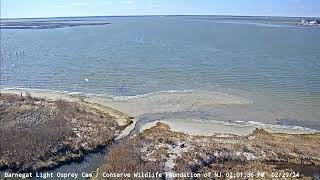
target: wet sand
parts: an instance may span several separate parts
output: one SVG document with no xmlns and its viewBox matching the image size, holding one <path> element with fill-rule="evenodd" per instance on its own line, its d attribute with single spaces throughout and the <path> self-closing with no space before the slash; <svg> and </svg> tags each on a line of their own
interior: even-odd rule
<svg viewBox="0 0 320 180">
<path fill-rule="evenodd" d="M 77 94 L 70 94 L 59 92 L 36 90 L 24 90 L 20 89 L 12 90 L 3 90 L 2 93 L 11 93 L 25 96 L 29 93 L 32 97 L 36 97 L 54 100 L 59 100 L 61 99 L 89 105 L 100 111 L 112 114 L 117 117 L 119 126 L 122 122 L 121 117 L 126 117 L 128 123 L 128 115 L 135 117 L 132 123 L 120 132 L 117 136 L 115 140 L 123 139 L 123 143 L 135 138 L 146 134 L 146 138 L 152 129 L 157 128 L 158 122 L 164 123 L 168 125 L 168 130 L 160 131 L 154 131 L 159 133 L 159 137 L 167 138 L 167 134 L 171 133 L 174 138 L 181 136 L 181 131 L 186 136 L 195 138 L 189 143 L 196 143 L 202 138 L 208 138 L 207 142 L 211 137 L 222 138 L 228 138 L 232 143 L 235 137 L 240 138 L 252 137 L 252 132 L 260 131 L 255 128 L 262 128 L 266 130 L 259 130 L 268 133 L 271 132 L 279 132 L 281 136 L 292 136 L 298 139 L 301 135 L 296 136 L 292 134 L 313 134 L 309 136 L 317 136 L 316 131 L 311 129 L 295 126 L 274 125 L 253 121 L 237 121 L 233 122 L 204 119 L 208 114 L 204 113 L 206 108 L 210 107 L 215 108 L 227 106 L 245 106 L 252 105 L 251 101 L 241 97 L 215 92 L 196 92 L 192 91 L 186 92 L 163 92 L 136 97 L 115 98 L 109 97 L 89 96 L 85 96 Z M 83 163 L 88 162 L 94 166 L 88 165 L 89 169 L 96 168 L 96 164 L 100 164 L 101 156 L 110 157 L 110 155 L 102 153 L 97 156 L 95 155 Z M 74 169 L 82 170 L 82 165 L 72 164 L 69 166 L 63 166 L 53 172 Z M 151 144 L 159 142 L 152 139 Z M 171 141 L 165 141 L 169 146 Z M 184 148 L 185 144 L 177 146 Z M 209 148 L 205 152 L 213 150 Z M 245 151 L 243 155 L 249 155 Z M 239 152 L 234 150 L 236 155 Z M 202 119 L 197 117 L 203 117 Z"/>
<path fill-rule="evenodd" d="M 139 129 L 140 133 L 141 132 L 154 126 L 159 122 L 161 122 L 169 125 L 172 131 L 185 133 L 191 135 L 210 136 L 219 134 L 223 134 L 227 135 L 229 134 L 241 136 L 245 136 L 250 134 L 257 128 L 262 128 L 270 132 L 275 133 L 301 134 L 310 133 L 314 133 L 318 131 L 309 130 L 309 131 L 302 128 L 291 129 L 277 125 L 269 125 L 269 127 L 261 125 L 244 125 L 233 123 L 226 123 L 221 121 L 217 121 L 207 122 L 198 120 L 190 119 L 169 119 L 167 120 L 163 120 L 155 121 L 142 125 Z"/>
<path fill-rule="evenodd" d="M 256 110 L 254 102 L 246 98 L 219 92 L 197 91 L 170 91 L 153 93 L 137 96 L 112 97 L 104 96 L 84 96 L 77 94 L 69 94 L 60 92 L 37 90 L 27 90 L 35 97 L 47 98 L 55 100 L 62 99 L 69 101 L 82 102 L 88 102 L 102 107 L 101 109 L 107 109 L 117 115 L 120 113 L 134 117 L 132 124 L 122 131 L 118 138 L 120 139 L 130 134 L 133 135 L 153 126 L 158 122 L 163 122 L 169 125 L 173 131 L 178 131 L 193 135 L 205 135 L 207 136 L 221 133 L 225 134 L 246 135 L 250 134 L 255 128 L 262 128 L 271 132 L 292 133 L 313 133 L 319 131 L 299 126 L 284 125 L 274 124 L 273 120 L 277 118 L 274 114 L 266 111 Z M 1 91 L 6 93 L 25 94 L 25 90 L 21 89 L 8 89 Z"/>
</svg>

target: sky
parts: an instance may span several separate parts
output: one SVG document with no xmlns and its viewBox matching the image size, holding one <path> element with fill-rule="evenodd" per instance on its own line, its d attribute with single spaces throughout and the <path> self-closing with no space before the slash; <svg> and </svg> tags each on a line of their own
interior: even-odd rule
<svg viewBox="0 0 320 180">
<path fill-rule="evenodd" d="M 57 17 L 80 16 L 114 16 L 137 15 L 241 15 L 248 16 L 295 16 L 320 17 L 320 0 L 1 0 L 1 18 L 23 18 L 46 17 Z"/>
</svg>

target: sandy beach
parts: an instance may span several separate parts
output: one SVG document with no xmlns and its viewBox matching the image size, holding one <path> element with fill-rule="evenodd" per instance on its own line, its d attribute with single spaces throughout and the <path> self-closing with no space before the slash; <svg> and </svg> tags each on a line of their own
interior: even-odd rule
<svg viewBox="0 0 320 180">
<path fill-rule="evenodd" d="M 245 136 L 250 134 L 257 128 L 262 128 L 270 132 L 277 133 L 301 134 L 315 133 L 319 131 L 313 130 L 307 130 L 301 127 L 296 127 L 296 129 L 291 128 L 282 126 L 263 124 L 258 124 L 246 125 L 234 123 L 226 123 L 221 121 L 217 121 L 207 122 L 191 119 L 169 119 L 167 120 L 163 120 L 155 121 L 142 125 L 139 130 L 142 132 L 147 129 L 149 129 L 154 126 L 159 122 L 165 123 L 170 126 L 171 130 L 177 132 L 182 132 L 191 135 L 210 136 L 220 134 L 226 134 L 226 135 L 230 134 L 234 135 Z"/>
<path fill-rule="evenodd" d="M 237 170 L 239 162 L 245 163 L 241 171 L 246 172 L 254 166 L 255 170 L 262 169 L 268 174 L 267 178 L 272 177 L 272 172 L 277 169 L 282 172 L 294 172 L 298 166 L 298 171 L 305 173 L 302 177 L 316 176 L 320 160 L 313 150 L 318 148 L 316 142 L 319 138 L 319 131 L 300 127 L 292 127 L 254 122 L 234 122 L 210 121 L 195 119 L 184 113 L 185 119 L 178 116 L 168 116 L 162 119 L 161 113 L 173 114 L 186 108 L 198 108 L 203 106 L 232 105 L 246 105 L 250 102 L 240 97 L 215 92 L 202 95 L 194 92 L 178 92 L 177 96 L 170 94 L 164 98 L 163 94 L 149 95 L 137 98 L 129 98 L 122 100 L 109 98 L 84 96 L 50 91 L 13 89 L 2 91 L 3 97 L 1 106 L 9 106 L 3 115 L 8 117 L 15 116 L 22 120 L 5 123 L 1 127 L 5 132 L 9 127 L 14 130 L 12 138 L 18 136 L 21 130 L 17 129 L 21 123 L 27 123 L 32 128 L 43 128 L 56 129 L 52 132 L 47 131 L 63 140 L 54 143 L 49 147 L 37 150 L 37 154 L 52 152 L 48 159 L 36 159 L 27 151 L 20 151 L 34 160 L 28 161 L 27 165 L 21 166 L 19 153 L 15 159 L 20 162 L 16 165 L 7 158 L 8 154 L 4 153 L 3 159 L 0 159 L 1 168 L 21 172 L 29 171 L 34 172 L 45 170 L 54 169 L 66 163 L 76 162 L 81 163 L 83 158 L 89 153 L 100 147 L 108 148 L 104 161 L 101 161 L 95 173 L 101 174 L 108 172 L 116 173 L 120 170 L 131 173 L 133 166 L 136 171 L 147 172 L 163 172 L 171 174 L 182 173 L 207 172 L 221 170 L 221 167 L 216 167 L 216 161 L 226 162 L 225 168 Z M 56 121 L 55 115 L 50 115 L 52 111 L 64 114 L 60 125 L 66 123 L 62 128 L 50 123 Z M 39 122 L 34 118 L 34 114 L 41 110 L 43 118 L 45 122 Z M 25 137 L 31 138 L 31 143 L 44 135 L 40 133 L 34 137 L 32 132 Z M 69 148 L 72 154 L 56 153 L 62 151 L 60 147 Z M 20 109 L 26 110 L 29 116 L 21 116 Z M 13 150 L 8 142 L 4 149 Z M 283 152 L 290 155 L 289 162 Z M 160 107 L 166 107 L 166 102 L 170 108 L 158 109 Z M 103 178 L 103 176 L 97 176 L 91 180 Z M 268 162 L 277 162 L 276 166 Z M 151 104 L 161 102 L 158 106 Z M 210 103 L 205 100 L 210 97 Z M 313 145 L 315 148 L 305 148 Z M 198 157 L 195 152 L 201 152 Z M 209 169 L 206 164 L 212 164 Z M 277 148 L 269 151 L 270 147 Z M 297 146 L 297 142 L 304 143 Z M 110 146 L 114 141 L 115 145 Z M 303 153 L 305 157 L 301 157 Z"/>
<path fill-rule="evenodd" d="M 113 115 L 119 121 L 124 120 L 118 124 L 123 124 L 126 122 L 125 118 L 121 118 L 121 113 L 125 117 L 129 116 L 134 117 L 131 124 L 125 129 L 121 133 L 118 137 L 118 139 L 128 136 L 135 128 L 137 134 L 138 133 L 153 126 L 158 122 L 162 122 L 168 124 L 173 131 L 182 132 L 192 135 L 201 135 L 208 136 L 221 133 L 226 134 L 243 135 L 247 135 L 257 128 L 262 128 L 274 133 L 291 133 L 298 134 L 319 132 L 317 130 L 296 126 L 288 126 L 271 124 L 254 121 L 240 121 L 232 122 L 209 119 L 202 119 L 198 117 L 207 115 L 201 110 L 211 108 L 218 108 L 222 106 L 242 106 L 253 105 L 252 101 L 242 97 L 219 92 L 195 91 L 162 92 L 144 95 L 145 96 L 119 97 L 116 98 L 103 96 L 88 96 L 77 94 L 70 94 L 62 92 L 49 91 L 26 89 L 4 89 L 2 93 L 11 93 L 19 95 L 25 95 L 28 91 L 33 97 L 46 98 L 53 100 L 57 100 L 61 99 L 73 102 L 86 102 L 93 105 L 97 108 Z"/>
</svg>

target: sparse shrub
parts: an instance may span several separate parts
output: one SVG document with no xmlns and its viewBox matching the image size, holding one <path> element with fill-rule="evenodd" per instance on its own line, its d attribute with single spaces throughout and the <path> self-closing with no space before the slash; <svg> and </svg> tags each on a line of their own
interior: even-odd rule
<svg viewBox="0 0 320 180">
<path fill-rule="evenodd" d="M 125 173 L 144 172 L 144 173 L 151 172 L 157 172 L 162 173 L 163 169 L 160 162 L 152 162 L 143 160 L 142 156 L 141 147 L 140 141 L 136 140 L 128 140 L 115 145 L 110 149 L 106 158 L 106 164 L 102 167 L 100 171 L 102 172 L 113 173 L 120 173 L 127 172 Z"/>
<path fill-rule="evenodd" d="M 25 92 L 27 98 L 32 100 L 32 96 L 30 92 L 28 91 Z"/>
</svg>

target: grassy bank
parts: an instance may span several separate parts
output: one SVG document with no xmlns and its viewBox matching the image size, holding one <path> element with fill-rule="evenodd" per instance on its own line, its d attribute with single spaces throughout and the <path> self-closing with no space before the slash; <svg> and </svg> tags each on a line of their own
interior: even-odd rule
<svg viewBox="0 0 320 180">
<path fill-rule="evenodd" d="M 133 138 L 122 142 L 119 146 L 113 147 L 107 155 L 108 160 L 99 170 L 98 174 L 101 175 L 97 179 L 106 179 L 103 174 L 128 172 L 132 175 L 130 179 L 138 179 L 133 177 L 133 172 L 142 172 L 163 173 L 165 178 L 170 179 L 170 176 L 164 174 L 185 174 L 185 173 L 205 175 L 210 173 L 212 177 L 201 177 L 192 179 L 212 179 L 217 172 L 221 173 L 221 179 L 227 179 L 232 175 L 238 175 L 237 179 L 256 179 L 260 173 L 260 179 L 271 179 L 275 178 L 296 179 L 296 178 L 309 179 L 320 173 L 320 155 L 318 151 L 320 147 L 320 134 L 306 134 L 298 135 L 275 133 L 270 133 L 262 129 L 257 129 L 251 134 L 247 136 L 239 136 L 227 134 L 219 134 L 211 136 L 195 136 L 171 131 L 169 126 L 159 122 L 156 126 L 147 129 Z M 253 177 L 248 177 L 251 172 Z M 175 179 L 187 179 L 185 178 L 172 178 Z M 156 179 L 162 179 L 161 177 Z"/>
<path fill-rule="evenodd" d="M 33 172 L 52 169 L 62 164 L 69 163 L 75 161 L 81 161 L 85 154 L 106 146 L 112 143 L 122 129 L 124 129 L 130 122 L 129 117 L 127 125 L 119 125 L 116 118 L 108 113 L 91 104 L 76 102 L 70 102 L 63 100 L 52 100 L 33 97 L 28 93 L 26 95 L 8 94 L 1 94 L 0 99 L 0 167 L 3 170 L 11 170 L 17 172 Z"/>
<path fill-rule="evenodd" d="M 221 172 L 221 178 L 228 178 L 231 174 L 242 173 L 237 175 L 244 177 L 253 172 L 265 173 L 263 179 L 286 175 L 293 179 L 297 177 L 305 179 L 310 179 L 318 173 L 320 175 L 320 155 L 318 151 L 320 147 L 320 134 L 297 134 L 271 133 L 262 129 L 257 129 L 249 135 L 244 136 L 228 134 L 217 134 L 209 136 L 190 135 L 185 133 L 172 131 L 168 125 L 160 123 L 133 136 L 124 138 L 114 143 L 114 141 L 132 121 L 130 117 L 126 116 L 122 113 L 99 104 L 90 103 L 82 99 L 71 101 L 34 97 L 28 93 L 23 94 L 1 94 L 0 99 L 0 169 L 5 170 L 11 170 L 15 172 L 36 172 L 53 169 L 60 165 L 82 160 L 85 155 L 102 147 L 109 146 L 109 150 L 105 158 L 105 162 L 97 171 L 97 175 L 94 179 L 125 179 L 123 178 L 108 178 L 103 175 L 127 173 L 132 175 L 128 179 L 136 179 L 132 174 L 140 172 L 139 179 L 151 179 L 140 177 L 147 173 L 153 175 L 157 173 L 163 175 L 152 179 L 171 179 L 169 175 L 198 174 L 211 174 L 211 177 L 197 177 L 192 179 L 213 179 L 215 173 Z M 175 179 L 186 179 L 184 178 L 171 178 Z"/>
</svg>

